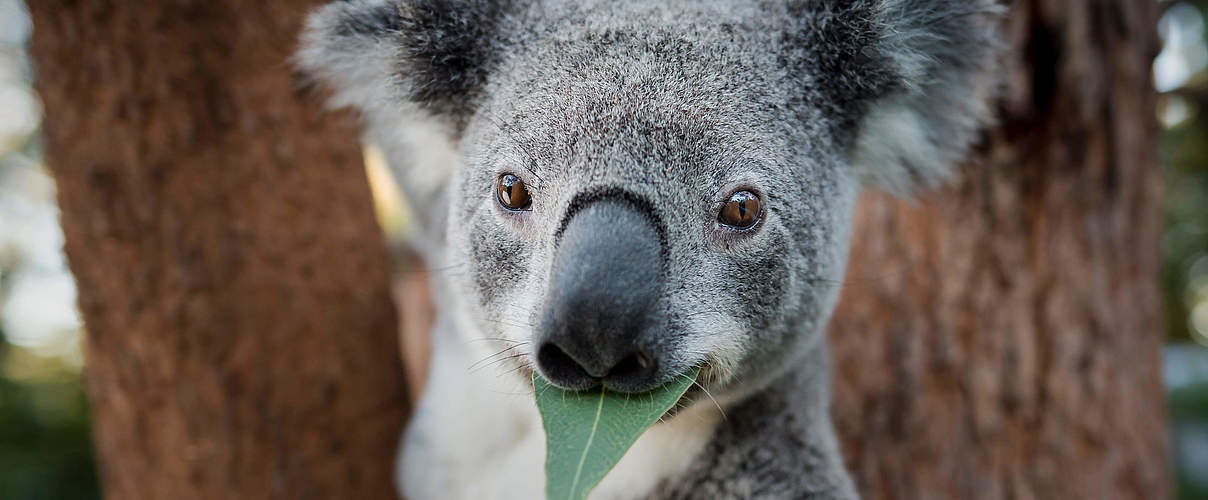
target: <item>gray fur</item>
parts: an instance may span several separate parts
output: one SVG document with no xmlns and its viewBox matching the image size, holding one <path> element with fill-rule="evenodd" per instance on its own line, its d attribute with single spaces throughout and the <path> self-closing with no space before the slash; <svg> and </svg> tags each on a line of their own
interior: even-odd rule
<svg viewBox="0 0 1208 500">
<path fill-rule="evenodd" d="M 583 199 L 606 195 L 642 205 L 658 225 L 664 262 L 654 337 L 644 340 L 659 357 L 661 378 L 703 363 L 703 385 L 729 413 L 693 466 L 665 477 L 657 490 L 633 494 L 672 498 L 851 498 L 855 495 L 840 460 L 829 418 L 823 331 L 844 273 L 853 202 L 861 186 L 875 185 L 903 193 L 944 179 L 987 119 L 994 48 L 993 0 L 635 1 L 351 0 L 332 4 L 313 15 L 300 57 L 303 67 L 334 85 L 337 103 L 362 109 L 372 138 L 383 146 L 409 198 L 421 210 L 421 236 L 430 265 L 452 269 L 435 277 L 443 334 L 498 339 L 506 351 L 537 336 L 544 306 L 559 296 L 551 280 L 560 232 Z M 740 232 L 715 223 L 716 213 L 731 192 L 744 189 L 759 193 L 765 208 L 763 220 L 753 231 Z M 404 448 L 406 456 L 457 455 L 422 435 L 440 420 L 425 398 Z M 511 213 L 495 203 L 493 183 L 504 172 L 520 176 L 531 189 L 532 211 Z M 537 345 L 528 344 L 511 360 L 522 375 L 534 367 Z M 435 486 L 408 485 L 409 491 L 435 493 Z M 427 154 L 435 145 L 449 148 L 451 155 Z M 411 471 L 409 482 L 424 481 L 424 474 Z"/>
<path fill-rule="evenodd" d="M 775 381 L 764 390 L 727 410 L 727 423 L 719 428 L 705 451 L 693 466 L 679 477 L 668 479 L 650 495 L 649 499 L 684 500 L 702 499 L 723 500 L 758 500 L 852 498 L 856 496 L 843 468 L 827 407 L 815 403 L 827 399 L 826 393 L 812 393 L 826 388 L 826 380 L 810 380 L 825 373 L 820 370 L 796 370 Z M 814 350 L 802 361 L 826 367 L 824 350 Z"/>
</svg>

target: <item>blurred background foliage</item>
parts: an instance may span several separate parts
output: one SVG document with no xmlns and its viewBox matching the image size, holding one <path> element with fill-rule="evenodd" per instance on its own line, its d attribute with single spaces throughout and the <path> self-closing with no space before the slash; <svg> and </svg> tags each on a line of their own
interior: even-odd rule
<svg viewBox="0 0 1208 500">
<path fill-rule="evenodd" d="M 91 446 L 88 412 L 82 381 L 81 326 L 75 307 L 74 286 L 62 254 L 62 235 L 58 227 L 53 181 L 43 165 L 38 131 L 42 112 L 30 85 L 34 72 L 25 48 L 31 28 L 21 0 L 0 0 L 0 500 L 85 499 L 100 497 Z M 1180 499 L 1208 499 L 1208 28 L 1208 0 L 1161 1 L 1163 12 L 1159 28 L 1164 46 L 1154 65 L 1155 84 L 1159 92 L 1159 120 L 1163 127 L 1160 156 L 1165 176 L 1163 264 L 1160 280 L 1168 345 L 1165 351 L 1164 376 L 1170 397 L 1171 439 Z M 383 225 L 391 238 L 401 239 L 406 223 L 399 199 L 377 154 L 370 148 L 366 163 Z"/>
<path fill-rule="evenodd" d="M 1164 10 L 1159 27 L 1163 47 L 1154 64 L 1155 85 L 1159 93 L 1159 119 L 1163 129 L 1159 152 L 1164 175 L 1162 269 L 1160 279 L 1168 344 L 1165 352 L 1164 369 L 1169 398 L 1171 426 L 1171 447 L 1176 466 L 1177 498 L 1182 499 L 1208 499 L 1208 348 L 1208 256 L 1208 69 L 1208 0 L 1161 2 Z"/>
<path fill-rule="evenodd" d="M 100 498 L 91 445 L 87 404 L 81 379 L 80 324 L 74 305 L 74 286 L 61 253 L 62 236 L 57 226 L 53 181 L 41 164 L 42 151 L 38 131 L 42 116 L 39 104 L 31 88 L 32 68 L 24 47 L 31 30 L 23 4 L 17 0 L 0 0 L 0 499 L 81 499 Z"/>
</svg>

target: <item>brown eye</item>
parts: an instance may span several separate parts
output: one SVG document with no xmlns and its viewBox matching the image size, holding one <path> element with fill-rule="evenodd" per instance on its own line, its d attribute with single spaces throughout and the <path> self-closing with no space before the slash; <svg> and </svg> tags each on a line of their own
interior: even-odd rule
<svg viewBox="0 0 1208 500">
<path fill-rule="evenodd" d="M 742 191 L 733 194 L 723 206 L 718 216 L 718 221 L 724 225 L 739 229 L 748 229 L 754 226 L 759 220 L 762 211 L 759 199 L 755 194 L 749 191 Z"/>
<path fill-rule="evenodd" d="M 514 175 L 510 174 L 504 174 L 499 179 L 497 187 L 497 195 L 499 203 L 504 207 L 510 210 L 516 211 L 525 210 L 531 206 L 531 197 L 523 181 Z"/>
</svg>

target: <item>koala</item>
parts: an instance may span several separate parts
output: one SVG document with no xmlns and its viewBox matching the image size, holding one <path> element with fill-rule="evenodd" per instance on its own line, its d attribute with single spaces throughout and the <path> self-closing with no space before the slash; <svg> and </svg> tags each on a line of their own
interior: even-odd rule
<svg viewBox="0 0 1208 500">
<path fill-rule="evenodd" d="M 844 276 L 855 199 L 862 189 L 883 189 L 906 196 L 944 181 L 990 118 L 998 7 L 993 0 L 621 0 L 349 0 L 331 3 L 311 14 L 299 54 L 300 67 L 333 89 L 333 105 L 359 109 L 370 141 L 381 146 L 416 217 L 416 243 L 430 268 L 437 310 L 429 382 L 401 442 L 396 474 L 402 495 L 411 499 L 541 499 L 544 485 L 544 436 L 531 391 L 534 371 L 558 387 L 643 393 L 699 366 L 699 380 L 668 416 L 645 433 L 591 495 L 592 499 L 850 499 L 858 496 L 843 463 L 829 412 L 830 389 L 824 331 Z"/>
</svg>

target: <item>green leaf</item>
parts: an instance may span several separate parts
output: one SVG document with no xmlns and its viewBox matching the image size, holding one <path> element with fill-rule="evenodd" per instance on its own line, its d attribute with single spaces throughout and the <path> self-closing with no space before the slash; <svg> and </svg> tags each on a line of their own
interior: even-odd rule
<svg viewBox="0 0 1208 500">
<path fill-rule="evenodd" d="M 652 392 L 640 394 L 618 393 L 599 388 L 581 392 L 562 390 L 534 373 L 534 385 L 537 405 L 541 414 L 546 435 L 546 496 L 548 500 L 584 500 L 590 492 L 619 461 L 637 439 L 672 407 L 694 382 L 700 369 L 695 368 Z"/>
</svg>

